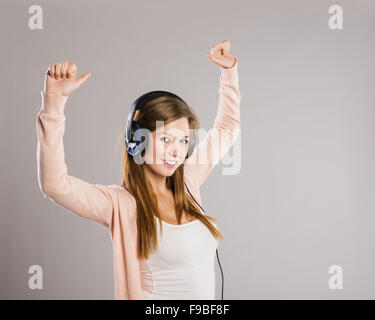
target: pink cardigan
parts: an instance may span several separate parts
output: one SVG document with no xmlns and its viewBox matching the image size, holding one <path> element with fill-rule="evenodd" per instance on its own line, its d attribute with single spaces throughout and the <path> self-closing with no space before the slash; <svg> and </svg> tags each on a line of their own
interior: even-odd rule
<svg viewBox="0 0 375 320">
<path fill-rule="evenodd" d="M 133 196 L 123 187 L 115 184 L 111 185 L 92 184 L 73 176 L 68 175 L 64 157 L 63 137 L 65 129 L 65 121 L 64 108 L 68 97 L 55 94 L 47 94 L 41 91 L 42 99 L 42 105 L 37 115 L 36 124 L 38 142 L 37 149 L 38 171 L 38 182 L 43 195 L 69 211 L 82 217 L 98 222 L 110 230 L 114 253 L 115 299 L 137 299 L 146 299 L 143 295 L 140 272 L 140 267 L 136 252 L 137 246 L 136 202 Z M 199 188 L 211 171 L 233 144 L 238 136 L 240 127 L 240 98 L 238 68 L 238 62 L 230 69 L 221 68 L 218 110 L 213 126 L 208 132 L 206 137 L 199 144 L 190 158 L 186 161 L 184 170 L 186 183 L 195 199 L 202 205 Z M 203 153 L 208 161 L 200 164 L 197 155 Z"/>
</svg>

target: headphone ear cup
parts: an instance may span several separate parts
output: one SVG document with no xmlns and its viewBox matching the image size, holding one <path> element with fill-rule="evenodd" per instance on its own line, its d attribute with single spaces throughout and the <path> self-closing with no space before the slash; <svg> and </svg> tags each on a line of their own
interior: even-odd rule
<svg viewBox="0 0 375 320">
<path fill-rule="evenodd" d="M 133 120 L 132 131 L 131 138 L 133 142 L 139 141 L 139 130 L 140 128 L 138 122 L 134 121 Z"/>
<path fill-rule="evenodd" d="M 144 157 L 146 152 L 147 152 L 147 149 L 149 145 L 149 139 L 151 138 L 150 135 L 145 136 L 145 134 L 142 138 L 142 142 L 141 142 L 140 146 L 142 150 L 141 152 L 141 156 Z"/>
<path fill-rule="evenodd" d="M 139 154 L 139 152 L 142 148 L 143 141 L 145 140 L 145 137 L 142 137 L 141 131 L 141 127 L 139 123 L 137 121 L 133 121 L 132 124 L 130 137 L 130 141 L 133 145 L 131 153 L 134 156 Z"/>
<path fill-rule="evenodd" d="M 188 159 L 192 154 L 196 146 L 196 138 L 195 139 L 194 137 L 190 143 L 187 155 L 185 159 Z"/>
</svg>

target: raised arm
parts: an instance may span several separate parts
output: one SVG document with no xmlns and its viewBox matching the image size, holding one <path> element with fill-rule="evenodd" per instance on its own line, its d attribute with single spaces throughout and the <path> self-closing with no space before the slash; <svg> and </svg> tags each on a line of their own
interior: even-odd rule
<svg viewBox="0 0 375 320">
<path fill-rule="evenodd" d="M 39 186 L 44 195 L 57 204 L 82 217 L 93 220 L 107 227 L 111 227 L 115 200 L 117 196 L 116 185 L 108 186 L 89 183 L 73 176 L 68 175 L 65 161 L 63 141 L 63 137 L 65 129 L 65 120 L 64 109 L 70 93 L 80 86 L 87 79 L 90 74 L 88 72 L 76 80 L 76 66 L 69 63 L 63 67 L 63 63 L 58 69 L 55 65 L 51 65 L 46 75 L 45 90 L 41 91 L 42 99 L 42 104 L 37 116 L 36 124 L 38 141 L 37 148 L 38 178 Z M 55 76 L 57 71 L 60 75 L 62 65 L 65 74 L 64 78 Z M 67 78 L 67 73 L 71 74 L 71 78 Z"/>
<path fill-rule="evenodd" d="M 220 66 L 221 74 L 220 73 L 219 100 L 217 114 L 212 128 L 208 132 L 204 139 L 198 144 L 193 153 L 186 161 L 184 169 L 184 173 L 187 179 L 194 185 L 199 188 L 212 170 L 224 155 L 231 148 L 239 134 L 240 126 L 240 105 L 241 95 L 239 89 L 238 60 L 228 52 L 230 47 L 229 41 L 224 41 L 212 48 L 211 53 L 210 60 L 216 63 Z M 234 66 L 232 61 L 234 58 Z"/>
</svg>

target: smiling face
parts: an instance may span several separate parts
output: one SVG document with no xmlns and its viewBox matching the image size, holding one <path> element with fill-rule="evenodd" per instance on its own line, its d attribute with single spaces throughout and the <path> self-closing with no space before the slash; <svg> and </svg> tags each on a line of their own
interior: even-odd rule
<svg viewBox="0 0 375 320">
<path fill-rule="evenodd" d="M 184 117 L 173 121 L 163 126 L 157 127 L 155 131 L 152 132 L 152 138 L 149 142 L 149 146 L 145 155 L 145 165 L 155 173 L 155 174 L 163 176 L 171 176 L 175 171 L 184 161 L 188 151 L 189 143 L 189 124 L 188 119 Z M 165 160 L 173 162 L 171 164 L 167 164 Z"/>
</svg>

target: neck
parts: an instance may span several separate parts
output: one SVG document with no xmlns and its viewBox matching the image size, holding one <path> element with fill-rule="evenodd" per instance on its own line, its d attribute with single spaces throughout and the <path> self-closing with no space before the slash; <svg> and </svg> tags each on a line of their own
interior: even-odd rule
<svg viewBox="0 0 375 320">
<path fill-rule="evenodd" d="M 152 171 L 146 165 L 145 168 L 145 173 L 147 178 L 151 185 L 154 192 L 157 196 L 160 195 L 165 195 L 169 193 L 170 191 L 167 187 L 166 182 L 166 178 L 167 177 L 156 174 Z"/>
</svg>

